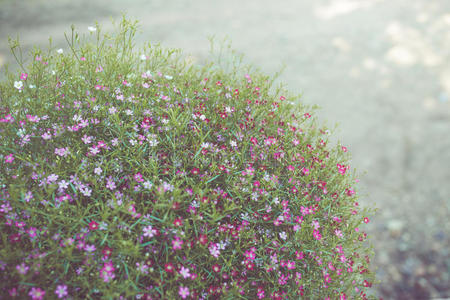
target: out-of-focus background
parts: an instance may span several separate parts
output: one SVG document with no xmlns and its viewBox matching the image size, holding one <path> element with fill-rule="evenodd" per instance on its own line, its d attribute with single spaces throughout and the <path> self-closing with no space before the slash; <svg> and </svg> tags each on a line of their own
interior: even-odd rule
<svg viewBox="0 0 450 300">
<path fill-rule="evenodd" d="M 303 94 L 302 102 L 323 107 L 317 114 L 330 125 L 339 124 L 339 129 L 335 134 L 353 155 L 352 166 L 365 174 L 360 177 L 361 204 L 378 206 L 379 212 L 369 225 L 369 229 L 375 249 L 374 266 L 381 284 L 377 287 L 379 295 L 385 299 L 429 299 L 450 297 L 449 214 L 448 206 L 450 198 L 450 0 L 444 0 L 229 0 L 225 1 L 211 0 L 94 0 L 0 0 L 0 67 L 8 63 L 14 66 L 14 60 L 8 49 L 7 36 L 19 37 L 24 49 L 29 50 L 35 45 L 46 47 L 51 35 L 55 46 L 67 49 L 63 33 L 70 32 L 70 25 L 74 23 L 80 32 L 88 32 L 87 27 L 99 22 L 106 31 L 112 27 L 109 17 L 120 18 L 122 12 L 140 21 L 142 31 L 137 39 L 141 44 L 145 41 L 160 42 L 163 46 L 181 48 L 199 62 L 207 56 L 211 46 L 207 36 L 215 35 L 219 40 L 228 37 L 237 51 L 245 54 L 246 61 L 259 67 L 266 73 L 273 74 L 285 65 L 280 81 L 285 82 L 291 91 Z"/>
</svg>

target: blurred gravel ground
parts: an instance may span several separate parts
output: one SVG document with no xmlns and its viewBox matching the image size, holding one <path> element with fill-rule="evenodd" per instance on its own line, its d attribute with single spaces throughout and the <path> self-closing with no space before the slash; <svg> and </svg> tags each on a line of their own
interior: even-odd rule
<svg viewBox="0 0 450 300">
<path fill-rule="evenodd" d="M 164 46 L 182 48 L 199 62 L 207 56 L 209 49 L 208 36 L 215 35 L 219 40 L 227 36 L 233 41 L 233 48 L 245 55 L 247 61 L 258 66 L 267 73 L 274 74 L 283 64 L 287 67 L 280 78 L 291 91 L 302 93 L 304 102 L 323 107 L 317 114 L 331 126 L 339 122 L 339 130 L 335 133 L 353 155 L 352 166 L 362 173 L 360 186 L 361 204 L 379 206 L 379 214 L 368 225 L 376 253 L 374 262 L 380 282 L 379 294 L 386 299 L 425 299 L 450 297 L 449 213 L 448 206 L 450 198 L 450 0 L 339 0 L 229 1 L 201 0 L 190 1 L 100 0 L 94 1 L 0 0 L 0 65 L 13 62 L 7 43 L 7 36 L 19 36 L 26 51 L 34 45 L 47 46 L 48 36 L 52 36 L 54 46 L 66 48 L 63 32 L 70 32 L 70 24 L 75 24 L 80 31 L 87 32 L 87 27 L 98 21 L 107 29 L 111 27 L 109 17 L 119 18 L 122 11 L 140 21 L 142 31 L 137 41 L 161 42 Z"/>
</svg>

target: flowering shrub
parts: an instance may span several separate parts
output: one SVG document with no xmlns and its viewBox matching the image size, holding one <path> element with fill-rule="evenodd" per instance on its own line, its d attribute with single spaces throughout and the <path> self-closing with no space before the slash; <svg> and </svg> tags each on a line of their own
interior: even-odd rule
<svg viewBox="0 0 450 300">
<path fill-rule="evenodd" d="M 137 53 L 132 46 L 137 23 L 123 19 L 116 34 L 102 35 L 98 26 L 89 28 L 90 33 L 81 37 L 72 28 L 72 36 L 66 36 L 70 50 L 33 50 L 31 63 L 25 67 L 13 40 L 12 46 L 22 70 L 1 83 L 0 146 L 1 293 L 4 298 L 55 299 L 311 299 L 348 299 L 369 297 L 374 274 L 368 269 L 370 252 L 361 226 L 368 222 L 370 210 L 359 207 L 355 190 L 355 179 L 350 170 L 345 146 L 328 146 L 329 129 L 319 127 L 310 108 L 301 105 L 281 87 L 273 88 L 273 79 L 249 68 L 237 66 L 227 70 L 212 63 L 202 67 L 187 62 L 178 52 L 149 44 Z"/>
</svg>

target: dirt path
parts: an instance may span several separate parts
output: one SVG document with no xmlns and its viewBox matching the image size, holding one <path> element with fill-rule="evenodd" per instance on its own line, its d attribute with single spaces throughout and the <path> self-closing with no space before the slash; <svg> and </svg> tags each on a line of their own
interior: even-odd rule
<svg viewBox="0 0 450 300">
<path fill-rule="evenodd" d="M 140 20 L 142 28 L 139 41 L 161 42 L 165 46 L 182 48 L 199 60 L 205 57 L 209 49 L 208 35 L 216 35 L 219 39 L 229 35 L 235 49 L 245 54 L 247 61 L 259 66 L 268 73 L 275 73 L 284 63 L 287 67 L 280 79 L 287 83 L 290 90 L 303 93 L 303 102 L 321 105 L 320 117 L 332 124 L 339 123 L 338 136 L 353 154 L 353 168 L 368 172 L 361 177 L 360 192 L 369 196 L 361 198 L 361 202 L 374 203 L 380 208 L 378 216 L 370 224 L 376 252 L 375 264 L 378 268 L 378 277 L 382 282 L 379 293 L 387 299 L 425 299 L 435 297 L 450 297 L 449 280 L 450 258 L 448 250 L 449 243 L 450 157 L 450 2 L 446 0 L 316 0 L 254 1 L 230 0 L 226 1 L 100 0 L 94 1 L 0 0 L 0 65 L 12 61 L 7 46 L 7 35 L 19 35 L 26 49 L 34 45 L 46 46 L 50 34 L 56 46 L 65 47 L 63 32 L 69 30 L 72 23 L 83 32 L 97 20 L 108 28 L 110 16 L 119 17 L 122 11 L 127 11 L 129 16 Z"/>
</svg>

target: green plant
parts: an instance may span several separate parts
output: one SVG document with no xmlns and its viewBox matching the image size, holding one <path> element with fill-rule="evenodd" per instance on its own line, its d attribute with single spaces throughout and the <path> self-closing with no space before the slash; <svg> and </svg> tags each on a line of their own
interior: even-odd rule
<svg viewBox="0 0 450 300">
<path fill-rule="evenodd" d="M 358 207 L 354 176 L 349 172 L 347 150 L 341 146 L 328 147 L 329 130 L 318 126 L 310 108 L 302 105 L 282 87 L 274 87 L 274 79 L 242 64 L 238 56 L 228 66 L 214 63 L 198 66 L 185 59 L 178 50 L 166 50 L 158 45 L 147 44 L 139 53 L 134 50 L 133 40 L 137 24 L 124 18 L 113 35 L 102 34 L 98 25 L 85 37 L 73 31 L 67 38 L 70 51 L 35 49 L 27 66 L 17 54 L 21 71 L 19 75 L 12 74 L 0 85 L 1 109 L 0 129 L 1 245 L 0 249 L 1 293 L 8 297 L 29 295 L 33 299 L 54 298 L 97 299 L 172 299 L 179 298 L 224 299 L 365 298 L 374 274 L 368 269 L 370 250 L 364 241 L 367 235 L 359 229 L 368 219 L 369 210 Z M 17 53 L 19 45 L 11 40 L 12 52 Z"/>
</svg>

